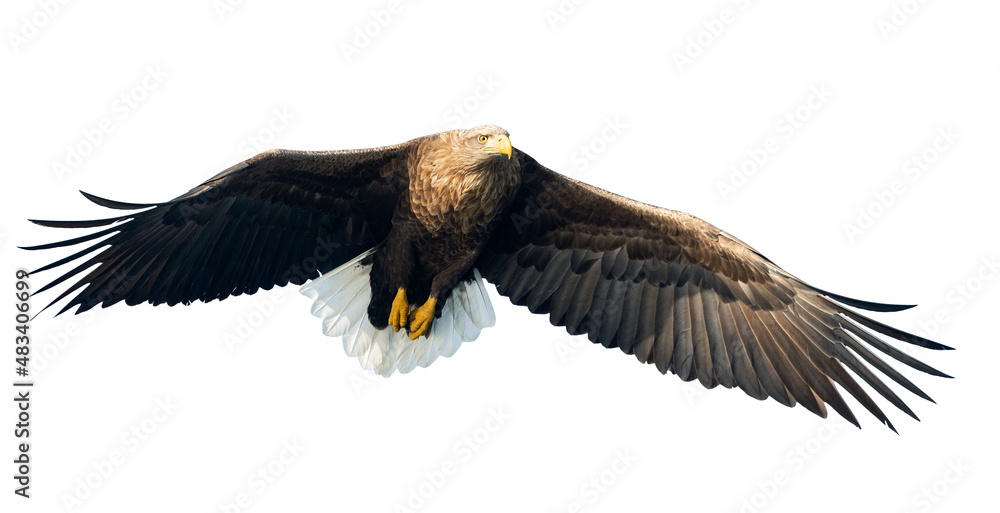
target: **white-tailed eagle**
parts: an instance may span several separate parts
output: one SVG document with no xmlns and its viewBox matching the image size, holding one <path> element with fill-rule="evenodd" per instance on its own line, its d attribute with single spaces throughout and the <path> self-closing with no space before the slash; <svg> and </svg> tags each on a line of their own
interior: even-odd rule
<svg viewBox="0 0 1000 513">
<path fill-rule="evenodd" d="M 890 421 L 848 370 L 899 409 L 916 419 L 915 414 L 885 382 L 885 377 L 925 400 L 928 396 L 878 355 L 936 376 L 947 376 L 882 340 L 886 337 L 929 349 L 951 349 L 941 344 L 887 326 L 852 310 L 894 311 L 906 308 L 851 299 L 815 288 L 787 273 L 739 239 L 693 216 L 633 201 L 553 172 L 512 146 L 507 132 L 493 125 L 421 137 L 402 144 L 371 149 L 327 152 L 268 151 L 230 168 L 169 202 L 148 204 L 121 203 L 84 193 L 92 202 L 127 213 L 92 221 L 33 221 L 47 227 L 101 229 L 85 236 L 24 249 L 46 249 L 91 243 L 82 250 L 34 271 L 39 272 L 76 261 L 81 262 L 37 292 L 76 278 L 50 305 L 76 292 L 59 313 L 76 307 L 76 313 L 121 302 L 176 305 L 225 298 L 294 283 L 313 299 L 313 313 L 321 317 L 325 334 L 342 337 L 346 351 L 382 376 L 427 365 L 472 340 L 495 320 L 483 280 L 495 285 L 499 293 L 575 335 L 586 334 L 592 342 L 620 350 L 686 381 L 697 380 L 706 387 L 737 387 L 756 399 L 772 398 L 789 407 L 797 403 L 825 418 L 827 404 L 855 425 L 859 423 L 837 389 L 845 390 L 891 429 Z"/>
</svg>

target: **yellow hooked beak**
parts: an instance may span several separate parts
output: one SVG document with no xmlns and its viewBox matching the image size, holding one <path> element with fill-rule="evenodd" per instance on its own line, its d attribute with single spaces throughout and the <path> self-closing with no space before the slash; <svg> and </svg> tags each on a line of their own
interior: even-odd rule
<svg viewBox="0 0 1000 513">
<path fill-rule="evenodd" d="M 512 155 L 512 146 L 508 137 L 502 135 L 487 143 L 484 148 L 493 151 L 504 154 L 510 159 Z"/>
</svg>

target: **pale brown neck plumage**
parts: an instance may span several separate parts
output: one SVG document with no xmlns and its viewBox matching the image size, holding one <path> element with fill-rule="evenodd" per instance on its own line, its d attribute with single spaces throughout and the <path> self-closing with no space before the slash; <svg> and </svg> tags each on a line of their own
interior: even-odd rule
<svg viewBox="0 0 1000 513">
<path fill-rule="evenodd" d="M 477 227 L 488 224 L 498 209 L 515 191 L 520 179 L 515 162 L 504 157 L 498 158 L 475 149 L 455 152 L 457 132 L 446 132 L 428 138 L 420 143 L 419 157 L 412 159 L 409 168 L 409 198 L 412 209 L 418 220 L 432 232 L 459 230 L 467 234 Z"/>
</svg>

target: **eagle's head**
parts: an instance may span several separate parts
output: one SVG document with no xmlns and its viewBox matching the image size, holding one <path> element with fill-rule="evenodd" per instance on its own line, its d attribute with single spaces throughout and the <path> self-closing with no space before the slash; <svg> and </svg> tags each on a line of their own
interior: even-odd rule
<svg viewBox="0 0 1000 513">
<path fill-rule="evenodd" d="M 507 188 L 497 187 L 501 184 L 516 183 L 519 176 L 519 159 L 513 158 L 513 148 L 507 131 L 495 125 L 484 125 L 473 128 L 454 130 L 438 134 L 424 140 L 419 164 L 415 167 L 413 172 L 430 179 L 429 184 L 437 189 L 445 187 L 465 191 L 484 187 L 501 191 Z M 416 176 L 411 176 L 411 180 L 420 181 Z"/>
<path fill-rule="evenodd" d="M 475 153 L 476 151 L 481 152 L 480 157 L 485 160 L 492 160 L 501 157 L 506 157 L 506 161 L 511 159 L 513 149 L 510 141 L 509 134 L 506 130 L 494 125 L 484 125 L 460 131 L 460 137 L 463 143 Z"/>
</svg>

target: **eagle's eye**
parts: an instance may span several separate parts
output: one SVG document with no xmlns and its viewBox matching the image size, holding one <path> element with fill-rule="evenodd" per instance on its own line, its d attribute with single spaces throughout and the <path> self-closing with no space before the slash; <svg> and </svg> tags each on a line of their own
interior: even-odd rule
<svg viewBox="0 0 1000 513">
<path fill-rule="evenodd" d="M 480 135 L 478 138 L 479 142 L 484 143 L 485 143 L 488 141 L 488 137 L 485 135 Z"/>
</svg>

